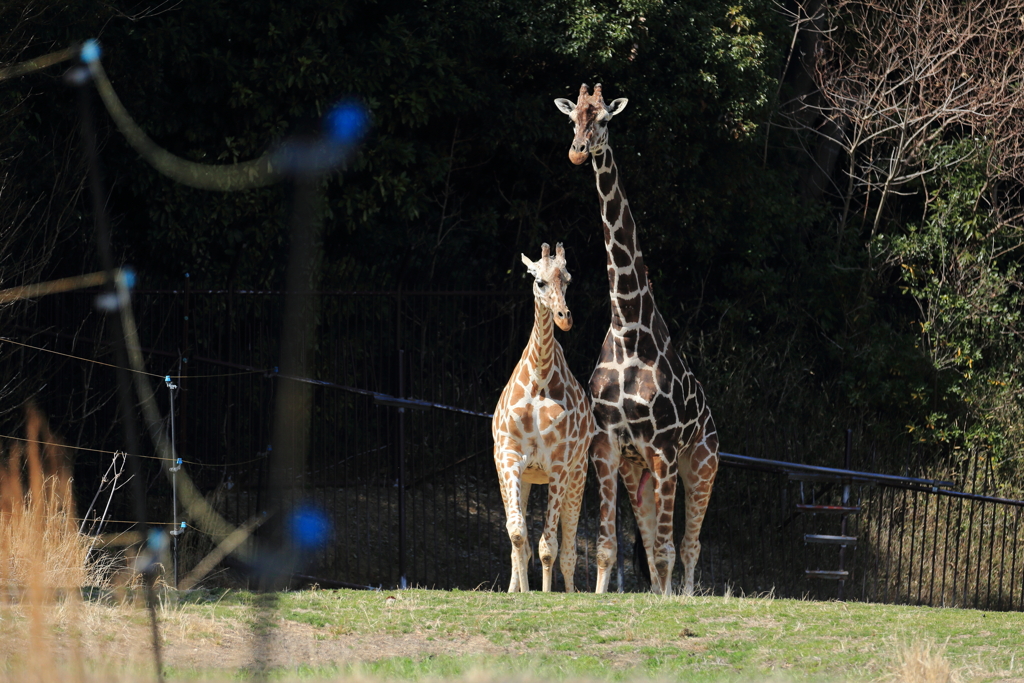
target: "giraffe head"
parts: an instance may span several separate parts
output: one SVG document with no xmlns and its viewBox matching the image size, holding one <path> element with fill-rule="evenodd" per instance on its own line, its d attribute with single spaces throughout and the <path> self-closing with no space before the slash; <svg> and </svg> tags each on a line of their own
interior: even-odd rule
<svg viewBox="0 0 1024 683">
<path fill-rule="evenodd" d="M 550 256 L 550 247 L 546 242 L 542 247 L 542 257 L 536 262 L 521 254 L 523 263 L 527 266 L 528 271 L 535 280 L 533 289 L 535 300 L 551 311 L 558 327 L 567 332 L 572 326 L 572 315 L 565 301 L 565 291 L 572 278 L 565 267 L 565 257 L 562 243 L 557 244 L 555 256 Z"/>
<path fill-rule="evenodd" d="M 569 159 L 576 165 L 584 163 L 590 155 L 599 156 L 603 153 L 607 139 L 607 125 L 612 117 L 622 112 L 628 103 L 628 98 L 618 98 L 608 105 L 603 100 L 601 84 L 597 84 L 592 95 L 588 93 L 588 86 L 582 83 L 577 103 L 564 98 L 555 99 L 556 106 L 574 121 L 574 139 L 569 152 Z"/>
</svg>

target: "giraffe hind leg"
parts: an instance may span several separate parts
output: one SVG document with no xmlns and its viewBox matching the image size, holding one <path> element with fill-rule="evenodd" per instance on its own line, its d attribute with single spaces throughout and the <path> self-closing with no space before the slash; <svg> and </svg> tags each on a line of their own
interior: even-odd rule
<svg viewBox="0 0 1024 683">
<path fill-rule="evenodd" d="M 700 532 L 706 513 L 718 467 L 718 437 L 711 424 L 711 433 L 706 435 L 695 445 L 682 469 L 686 511 L 686 526 L 680 549 L 680 560 L 683 565 L 684 572 L 683 595 L 693 595 L 695 570 L 701 549 L 699 538 Z"/>
<path fill-rule="evenodd" d="M 658 571 L 655 563 L 656 553 L 656 518 L 655 497 L 651 490 L 644 491 L 646 495 L 638 496 L 640 483 L 643 478 L 643 468 L 627 460 L 623 460 L 620 469 L 620 474 L 632 508 L 637 529 L 636 541 L 642 544 L 644 551 L 643 555 L 647 565 L 652 592 L 660 592 L 661 585 L 658 579 Z M 639 497 L 641 505 L 636 505 Z"/>
</svg>

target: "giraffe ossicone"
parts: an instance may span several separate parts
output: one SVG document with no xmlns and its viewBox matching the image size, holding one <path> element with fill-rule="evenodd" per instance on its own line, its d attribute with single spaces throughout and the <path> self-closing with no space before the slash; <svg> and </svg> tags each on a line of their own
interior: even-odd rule
<svg viewBox="0 0 1024 683">
<path fill-rule="evenodd" d="M 591 158 L 601 207 L 608 269 L 611 323 L 589 384 L 597 430 L 590 449 L 600 488 L 600 523 L 597 547 L 597 592 L 607 591 L 616 556 L 616 475 L 621 476 L 630 498 L 650 566 L 653 590 L 670 595 L 675 555 L 673 524 L 677 476 L 683 482 L 687 520 L 679 555 L 684 567 L 684 594 L 693 594 L 694 572 L 700 549 L 699 537 L 718 466 L 718 436 L 702 387 L 674 348 L 666 325 L 655 304 L 634 222 L 608 140 L 608 122 L 623 111 L 628 101 L 624 97 L 605 104 L 600 83 L 591 94 L 586 84 L 581 85 L 577 103 L 560 97 L 554 103 L 574 123 L 574 137 L 568 158 L 578 165 Z M 644 492 L 648 480 L 653 480 L 653 496 Z"/>
<path fill-rule="evenodd" d="M 529 592 L 527 566 L 530 550 L 526 524 L 526 508 L 532 484 L 548 484 L 548 504 L 539 550 L 543 571 L 542 590 L 551 591 L 554 561 L 559 555 L 558 524 L 561 520 L 562 536 L 560 564 L 566 592 L 574 592 L 574 576 L 577 556 L 576 535 L 587 468 L 587 453 L 594 430 L 594 422 L 590 403 L 582 386 L 571 373 L 560 345 L 554 337 L 553 323 L 566 332 L 572 327 L 572 315 L 565 301 L 565 292 L 571 278 L 565 267 L 564 248 L 558 243 L 555 255 L 551 257 L 549 244 L 543 244 L 541 258 L 535 262 L 523 255 L 522 259 L 534 281 L 534 324 L 529 341 L 498 401 L 492 422 L 495 464 L 506 515 L 506 526 L 512 545 L 512 575 L 508 592 Z"/>
</svg>

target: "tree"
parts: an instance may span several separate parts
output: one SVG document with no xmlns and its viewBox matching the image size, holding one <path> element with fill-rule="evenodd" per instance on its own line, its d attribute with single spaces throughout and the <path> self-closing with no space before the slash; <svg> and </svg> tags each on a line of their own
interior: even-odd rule
<svg viewBox="0 0 1024 683">
<path fill-rule="evenodd" d="M 819 99 L 805 99 L 800 123 L 804 132 L 822 135 L 842 151 L 845 166 L 835 176 L 837 242 L 858 242 L 863 246 L 862 281 L 865 295 L 907 298 L 914 303 L 892 322 L 906 330 L 912 322 L 918 348 L 932 368 L 931 377 L 908 381 L 907 400 L 919 408 L 907 428 L 924 441 L 953 442 L 971 449 L 1000 447 L 997 457 L 1018 462 L 1006 472 L 1019 478 L 1024 472 L 1009 434 L 1019 429 L 1021 394 L 1016 388 L 1024 354 L 1018 310 L 1021 299 L 1019 268 L 1024 242 L 1024 205 L 1020 202 L 1024 178 L 1024 126 L 1016 114 L 1024 104 L 1021 6 L 1008 2 L 917 0 L 908 4 L 891 0 L 845 0 L 818 6 L 818 50 L 812 58 Z"/>
</svg>

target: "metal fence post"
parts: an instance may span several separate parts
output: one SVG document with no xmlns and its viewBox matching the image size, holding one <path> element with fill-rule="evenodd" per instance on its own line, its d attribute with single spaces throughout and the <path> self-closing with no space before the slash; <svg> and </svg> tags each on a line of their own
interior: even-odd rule
<svg viewBox="0 0 1024 683">
<path fill-rule="evenodd" d="M 399 549 L 399 587 L 404 590 L 407 586 L 406 548 L 405 480 L 405 407 L 398 407 L 398 453 L 399 457 L 398 470 L 398 479 Z M 400 348 L 398 352 L 399 372 L 399 398 L 405 398 L 405 351 Z"/>
<path fill-rule="evenodd" d="M 179 353 L 179 375 L 187 375 L 189 358 L 191 354 L 190 342 L 191 290 L 191 284 L 190 273 L 185 273 L 184 309 L 183 322 L 183 332 L 182 341 Z M 180 418 L 178 428 L 179 452 L 189 453 L 188 426 L 189 395 L 185 387 L 185 377 L 178 377 L 177 382 L 180 392 Z"/>
<path fill-rule="evenodd" d="M 852 454 L 852 429 L 847 428 L 845 436 L 845 448 L 844 469 L 851 470 Z M 845 507 L 849 505 L 851 485 L 848 483 L 843 486 L 842 500 L 841 505 Z M 845 571 L 845 558 L 846 546 L 841 544 L 839 554 L 839 572 Z M 845 580 L 841 578 L 838 582 L 838 593 L 837 598 L 840 602 L 844 600 L 844 594 Z M 847 515 L 842 513 L 840 536 L 847 536 Z"/>
</svg>

